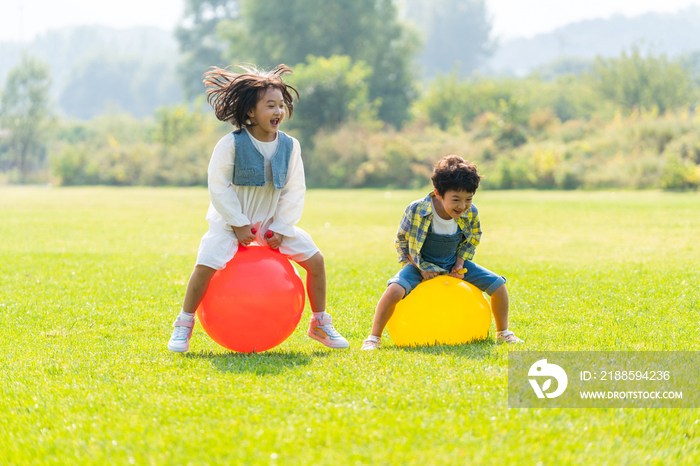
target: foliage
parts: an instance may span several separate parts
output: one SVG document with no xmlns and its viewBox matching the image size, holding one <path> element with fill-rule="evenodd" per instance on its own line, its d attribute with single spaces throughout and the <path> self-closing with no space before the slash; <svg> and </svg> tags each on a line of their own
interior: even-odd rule
<svg viewBox="0 0 700 466">
<path fill-rule="evenodd" d="M 682 64 L 688 71 L 694 83 L 696 88 L 700 88 L 700 50 L 694 52 L 689 54 L 682 59 Z"/>
<path fill-rule="evenodd" d="M 590 76 L 585 74 L 579 78 L 570 74 L 566 74 L 556 78 L 552 84 L 544 83 L 539 84 L 540 90 L 538 94 L 537 102 L 533 104 L 533 108 L 551 108 L 558 119 L 565 121 L 576 119 L 589 119 L 599 117 L 607 117 L 614 114 L 614 103 L 602 98 L 591 84 Z"/>
<path fill-rule="evenodd" d="M 527 127 L 530 114 L 534 108 L 545 109 L 550 107 L 544 102 L 536 102 L 538 98 L 543 101 L 543 88 L 548 85 L 539 81 L 504 79 L 476 79 L 465 81 L 459 81 L 456 72 L 446 76 L 439 75 L 431 84 L 424 96 L 415 106 L 418 118 L 424 118 L 444 130 L 450 128 L 465 129 L 473 125 L 480 127 L 484 136 L 493 136 L 501 146 L 516 146 L 525 142 L 529 131 Z"/>
<path fill-rule="evenodd" d="M 55 102 L 56 112 L 69 118 L 92 118 L 109 106 L 112 112 L 117 107 L 136 116 L 148 116 L 159 106 L 173 104 L 182 100 L 183 94 L 178 84 L 176 65 L 178 57 L 177 42 L 171 32 L 152 27 L 134 27 L 126 29 L 117 29 L 101 26 L 72 26 L 50 30 L 26 43 L 0 43 L 0 80 L 4 81 L 7 71 L 18 63 L 23 50 L 47 63 L 51 70 L 52 79 L 49 95 Z M 109 83 L 108 87 L 101 83 Z"/>
<path fill-rule="evenodd" d="M 619 117 L 609 122 L 588 123 L 580 120 L 572 120 L 563 124 L 556 122 L 547 128 L 546 135 L 503 153 L 496 160 L 479 157 L 479 147 L 485 143 L 477 141 L 473 150 L 479 166 L 487 176 L 483 183 L 486 188 L 590 189 L 611 188 L 643 189 L 648 188 L 681 189 L 699 189 L 700 155 L 700 119 L 690 120 L 687 112 L 660 117 L 654 113 L 641 113 L 637 112 L 624 119 Z"/>
<path fill-rule="evenodd" d="M 573 75 L 577 77 L 590 73 L 592 69 L 593 60 L 576 57 L 561 57 L 534 69 L 531 74 L 537 76 L 541 79 L 547 81 L 551 81 L 563 75 Z"/>
<path fill-rule="evenodd" d="M 20 182 L 27 182 L 31 162 L 37 162 L 44 150 L 44 145 L 48 139 L 47 130 L 52 111 L 48 93 L 51 83 L 50 69 L 46 63 L 25 53 L 16 67 L 12 68 L 8 74 L 5 86 L 0 96 L 0 128 L 8 132 L 7 140 L 4 144 L 11 161 L 20 168 Z"/>
<path fill-rule="evenodd" d="M 424 42 L 417 59 L 423 70 L 424 77 L 432 78 L 438 73 L 450 73 L 456 68 L 461 76 L 469 76 L 492 54 L 496 47 L 495 41 L 491 37 L 491 23 L 484 0 L 403 0 L 406 18 L 422 33 Z"/>
<path fill-rule="evenodd" d="M 316 136 L 313 149 L 304 153 L 309 186 L 341 187 L 398 186 L 428 186 L 430 169 L 443 155 L 456 154 L 475 162 L 485 177 L 482 186 L 486 189 L 589 189 L 613 188 L 644 189 L 652 188 L 697 190 L 700 186 L 700 117 L 693 117 L 686 111 L 660 116 L 653 112 L 634 112 L 626 117 L 619 115 L 610 121 L 570 120 L 562 123 L 549 109 L 519 116 L 517 103 L 509 106 L 504 100 L 502 114 L 484 113 L 466 130 L 456 125 L 445 130 L 418 122 L 397 133 L 377 132 L 349 125 L 342 126 L 336 132 L 323 132 Z M 511 115 L 504 122 L 502 115 Z"/>
<path fill-rule="evenodd" d="M 555 117 L 563 121 L 612 114 L 613 104 L 600 97 L 591 84 L 589 76 L 577 77 L 569 74 L 557 77 L 552 81 L 541 80 L 539 74 L 524 79 L 475 77 L 467 80 L 459 80 L 458 73 L 454 72 L 448 75 L 439 75 L 429 85 L 421 99 L 417 101 L 414 107 L 417 119 L 423 118 L 446 129 L 452 126 L 467 128 L 479 117 L 488 114 L 496 117 L 495 122 L 503 121 L 503 128 L 510 124 L 520 127 L 508 130 L 526 134 L 528 119 L 532 113 L 551 110 Z M 511 140 L 525 142 L 520 136 Z"/>
<path fill-rule="evenodd" d="M 415 94 L 412 73 L 412 62 L 417 50 L 417 39 L 397 20 L 397 12 L 392 0 L 342 0 L 331 2 L 323 0 L 290 0 L 283 2 L 268 0 L 244 0 L 241 4 L 241 16 L 221 27 L 220 31 L 229 44 L 228 56 L 233 62 L 250 61 L 265 67 L 271 67 L 280 63 L 295 64 L 304 62 L 307 56 L 328 57 L 335 55 L 348 55 L 355 61 L 364 61 L 373 71 L 368 81 L 370 101 L 379 103 L 378 112 L 379 118 L 397 127 L 401 126 L 408 117 L 408 109 Z"/>
<path fill-rule="evenodd" d="M 453 153 L 475 161 L 486 176 L 483 186 L 488 189 L 592 189 L 609 188 L 693 190 L 698 188 L 700 112 L 695 109 L 699 87 L 688 80 L 688 91 L 663 113 L 658 105 L 629 107 L 603 95 L 598 75 L 565 73 L 547 81 L 537 74 L 522 79 L 475 77 L 462 81 L 456 72 L 437 76 L 411 108 L 412 121 L 399 130 L 378 120 L 379 100 L 371 100 L 371 83 L 374 71 L 365 61 L 337 55 L 328 57 L 308 55 L 287 80 L 301 92 L 301 100 L 295 104 L 294 119 L 285 122 L 282 129 L 301 141 L 309 187 L 413 187 L 427 185 L 431 167 L 442 156 Z M 155 112 L 154 118 L 141 119 L 115 114 L 85 122 L 64 122 L 47 148 L 57 182 L 68 184 L 167 185 L 204 185 L 209 152 L 230 127 L 215 120 L 208 107 L 204 112 L 201 100 L 191 108 L 180 106 L 164 107 Z M 678 76 L 677 69 L 688 70 L 688 59 L 670 62 L 653 56 L 630 58 L 621 57 L 619 63 L 637 60 L 640 69 L 658 72 L 653 82 L 671 84 L 664 76 Z M 7 153 L 7 139 L 0 141 L 0 154 Z M 6 170 L 0 183 L 15 176 Z"/>
<path fill-rule="evenodd" d="M 167 147 L 171 147 L 185 140 L 194 136 L 205 128 L 206 122 L 206 116 L 196 109 L 192 112 L 185 106 L 180 105 L 171 107 L 162 107 L 155 111 L 155 116 L 156 124 L 154 137 L 154 141 L 161 143 Z"/>
<path fill-rule="evenodd" d="M 484 176 L 483 189 L 590 189 L 613 188 L 642 189 L 654 188 L 695 190 L 699 188 L 700 152 L 700 118 L 685 111 L 661 116 L 654 112 L 634 112 L 626 117 L 619 113 L 613 120 L 560 120 L 548 109 L 519 114 L 520 106 L 503 102 L 502 114 L 484 113 L 465 129 L 455 125 L 444 130 L 420 120 L 398 132 L 382 130 L 348 120 L 334 127 L 323 127 L 302 148 L 308 187 L 355 188 L 381 186 L 399 188 L 427 186 L 433 164 L 443 155 L 456 154 L 475 162 Z M 162 110 L 158 120 L 146 122 L 116 115 L 101 118 L 93 124 L 80 123 L 61 128 L 58 136 L 63 140 L 52 157 L 54 173 L 65 184 L 164 185 L 202 185 L 206 183 L 206 170 L 211 149 L 229 127 L 216 121 L 213 116 L 176 107 Z M 284 127 L 285 131 L 297 136 L 301 129 L 291 130 Z M 509 115 L 506 124 L 501 115 Z M 524 136 L 525 142 L 513 141 Z"/>
<path fill-rule="evenodd" d="M 688 71 L 677 61 L 671 61 L 664 55 L 657 57 L 650 55 L 646 57 L 642 56 L 638 47 L 633 47 L 629 55 L 625 51 L 620 58 L 597 58 L 593 66 L 594 84 L 602 96 L 629 109 L 637 107 L 642 107 L 650 110 L 655 107 L 662 113 L 688 103 L 691 98 L 691 81 Z"/>
<path fill-rule="evenodd" d="M 59 97 L 60 108 L 68 115 L 77 118 L 87 120 L 100 114 L 112 112 L 127 112 L 137 117 L 149 116 L 162 105 L 179 101 L 182 96 L 170 69 L 170 64 L 161 59 L 144 62 L 139 56 L 111 55 L 100 52 L 83 58 L 75 63 L 69 72 L 69 76 Z"/>
<path fill-rule="evenodd" d="M 135 84 L 134 78 L 141 64 L 139 59 L 135 57 L 114 57 L 103 54 L 96 54 L 75 65 L 71 73 L 71 78 L 66 87 L 61 94 L 58 104 L 69 114 L 81 119 L 89 119 L 93 116 L 109 111 L 123 111 L 127 109 L 135 109 L 139 105 L 141 96 L 132 91 Z M 146 94 L 154 97 L 157 86 L 152 89 L 146 89 Z M 135 114 L 144 115 L 143 109 L 139 109 Z"/>
<path fill-rule="evenodd" d="M 446 75 L 439 75 L 430 84 L 422 99 L 416 105 L 416 109 L 421 113 L 432 123 L 439 125 L 443 130 L 454 125 L 462 127 L 471 122 L 479 115 L 488 111 L 496 111 L 500 106 L 499 101 L 504 100 L 510 101 L 514 96 L 514 80 L 490 80 L 460 81 L 456 72 Z"/>
<path fill-rule="evenodd" d="M 180 45 L 181 56 L 178 71 L 185 94 L 190 100 L 203 93 L 202 76 L 209 67 L 214 66 L 226 67 L 224 56 L 225 45 L 218 36 L 217 31 L 218 25 L 222 22 L 237 18 L 239 13 L 239 0 L 185 0 L 185 12 L 180 25 L 176 28 L 175 35 Z"/>
<path fill-rule="evenodd" d="M 293 118 L 287 124 L 302 142 L 304 147 L 311 143 L 312 137 L 321 129 L 331 130 L 348 121 L 370 124 L 376 119 L 376 106 L 368 100 L 368 80 L 371 76 L 372 70 L 362 61 L 353 63 L 349 56 L 332 56 L 328 58 L 308 56 L 305 63 L 296 66 L 294 74 L 286 80 L 299 91 L 300 99 L 294 106 Z"/>
<path fill-rule="evenodd" d="M 60 129 L 59 136 L 64 142 L 58 144 L 52 162 L 54 175 L 65 185 L 91 185 L 96 184 L 119 185 L 145 185 L 150 186 L 173 185 L 181 186 L 206 185 L 208 163 L 211 151 L 220 137 L 224 134 L 224 126 L 211 115 L 205 115 L 196 110 L 189 110 L 183 107 L 160 108 L 156 121 L 144 121 L 135 119 L 127 115 L 105 115 L 88 124 L 76 123 Z"/>
<path fill-rule="evenodd" d="M 664 189 L 671 190 L 686 190 L 690 189 L 697 190 L 700 186 L 700 166 L 687 159 L 679 158 L 674 158 L 669 159 L 664 168 L 660 182 L 660 186 Z"/>
<path fill-rule="evenodd" d="M 306 160 L 307 184 L 311 187 L 353 188 L 365 187 L 414 188 L 424 186 L 431 172 L 430 166 L 425 159 L 417 154 L 405 134 L 393 133 L 377 133 L 358 125 L 344 125 L 334 132 L 322 131 L 317 134 L 314 140 L 313 148 L 303 156 Z"/>
</svg>

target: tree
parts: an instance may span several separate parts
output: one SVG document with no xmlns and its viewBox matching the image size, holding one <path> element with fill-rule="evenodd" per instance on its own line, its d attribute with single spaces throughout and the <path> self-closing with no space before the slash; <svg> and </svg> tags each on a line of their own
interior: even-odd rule
<svg viewBox="0 0 700 466">
<path fill-rule="evenodd" d="M 50 69 L 46 63 L 29 55 L 24 53 L 19 63 L 9 71 L 4 88 L 0 97 L 0 126 L 9 132 L 8 141 L 9 153 L 19 167 L 21 176 L 21 182 L 26 182 L 29 169 L 29 161 L 37 156 L 46 139 L 46 127 L 50 117 L 49 99 L 48 95 L 51 83 Z"/>
<path fill-rule="evenodd" d="M 250 61 L 264 67 L 271 67 L 283 63 L 293 66 L 304 62 L 307 56 L 328 57 L 335 55 L 348 55 L 354 62 L 363 61 L 373 70 L 369 82 L 369 101 L 379 101 L 378 117 L 399 128 L 408 117 L 408 108 L 414 97 L 414 82 L 411 70 L 418 43 L 417 38 L 398 21 L 396 8 L 392 0 L 288 0 L 281 2 L 270 0 L 241 0 L 241 14 L 237 19 L 221 25 L 220 32 L 229 44 L 227 55 L 233 62 Z"/>
<path fill-rule="evenodd" d="M 180 46 L 181 58 L 178 70 L 186 96 L 190 99 L 202 93 L 203 88 L 201 75 L 211 66 L 225 66 L 223 55 L 227 45 L 217 35 L 218 24 L 226 20 L 235 20 L 239 13 L 239 0 L 186 0 L 184 16 L 181 23 L 177 28 L 175 34 Z"/>
<path fill-rule="evenodd" d="M 696 84 L 696 85 L 700 86 L 700 50 L 691 53 L 684 57 L 683 62 L 684 67 L 688 70 Z"/>
<path fill-rule="evenodd" d="M 329 58 L 308 56 L 307 63 L 296 66 L 295 73 L 286 80 L 300 92 L 300 101 L 295 104 L 293 118 L 287 125 L 291 129 L 297 130 L 304 147 L 310 145 L 312 136 L 320 129 L 332 130 L 349 121 L 370 121 L 374 118 L 375 109 L 368 100 L 368 90 L 367 81 L 371 76 L 371 69 L 362 61 L 352 63 L 349 56 L 333 56 Z"/>
<path fill-rule="evenodd" d="M 684 68 L 687 69 L 693 82 L 694 92 L 694 97 L 691 99 L 694 100 L 693 108 L 697 109 L 700 104 L 700 50 L 689 54 L 682 61 Z"/>
<path fill-rule="evenodd" d="M 423 66 L 426 77 L 432 77 L 439 73 L 448 73 L 457 68 L 462 76 L 469 75 L 480 66 L 482 62 L 492 54 L 496 46 L 495 42 L 490 39 L 492 24 L 488 17 L 485 0 L 404 0 L 405 17 L 420 29 L 424 36 L 424 45 L 418 56 L 418 62 Z"/>
<path fill-rule="evenodd" d="M 182 93 L 176 80 L 173 75 L 174 67 L 169 63 L 161 59 L 143 60 L 136 56 L 96 53 L 83 57 L 72 66 L 64 87 L 59 97 L 59 103 L 63 111 L 70 116 L 86 120 L 106 111 L 123 111 L 139 117 L 149 116 L 162 105 L 174 104 L 181 101 Z"/>
</svg>

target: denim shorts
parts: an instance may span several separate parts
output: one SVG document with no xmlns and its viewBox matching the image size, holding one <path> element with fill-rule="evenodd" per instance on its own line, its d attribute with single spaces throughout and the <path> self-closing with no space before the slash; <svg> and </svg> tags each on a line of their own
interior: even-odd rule
<svg viewBox="0 0 700 466">
<path fill-rule="evenodd" d="M 490 295 L 507 281 L 503 276 L 499 276 L 487 269 L 470 261 L 465 261 L 464 266 L 468 271 L 464 274 L 463 280 L 475 286 L 484 292 Z M 406 291 L 404 298 L 409 295 L 414 288 L 424 280 L 419 269 L 411 263 L 405 265 L 397 274 L 388 281 L 387 286 L 392 283 L 396 283 L 403 287 Z"/>
</svg>

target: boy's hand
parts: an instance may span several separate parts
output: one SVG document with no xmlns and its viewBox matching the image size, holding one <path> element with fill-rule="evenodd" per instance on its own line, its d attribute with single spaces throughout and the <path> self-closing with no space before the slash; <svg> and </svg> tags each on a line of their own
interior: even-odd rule
<svg viewBox="0 0 700 466">
<path fill-rule="evenodd" d="M 449 276 L 460 279 L 464 279 L 464 273 L 466 273 L 466 269 L 463 269 L 464 260 L 462 259 L 457 259 L 453 267 Z"/>
<path fill-rule="evenodd" d="M 284 237 L 280 234 L 279 233 L 269 230 L 266 234 L 267 240 L 268 245 L 273 249 L 277 249 L 279 248 Z"/>
<path fill-rule="evenodd" d="M 467 271 L 460 266 L 456 265 L 452 268 L 450 275 L 449 273 L 449 276 L 459 279 L 463 279 L 464 277 L 464 273 Z"/>
<path fill-rule="evenodd" d="M 255 234 L 252 232 L 251 225 L 245 225 L 247 226 L 238 227 L 234 226 L 232 227 L 237 238 L 240 244 L 247 247 L 256 239 Z"/>
<path fill-rule="evenodd" d="M 427 271 L 421 271 L 421 274 L 423 278 L 423 280 L 428 280 L 433 278 L 439 275 L 437 272 Z"/>
</svg>

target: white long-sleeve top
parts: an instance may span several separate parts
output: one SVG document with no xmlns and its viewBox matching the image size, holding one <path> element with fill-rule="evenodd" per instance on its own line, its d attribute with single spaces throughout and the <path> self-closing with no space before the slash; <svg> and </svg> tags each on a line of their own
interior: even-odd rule
<svg viewBox="0 0 700 466">
<path fill-rule="evenodd" d="M 261 232 L 271 230 L 287 237 L 295 237 L 294 225 L 301 219 L 305 193 L 305 178 L 299 142 L 293 137 L 293 147 L 289 162 L 287 178 L 283 189 L 276 190 L 272 181 L 270 160 L 276 151 L 279 138 L 272 142 L 260 142 L 248 133 L 255 145 L 265 158 L 266 186 L 237 186 L 232 183 L 234 170 L 235 152 L 234 134 L 229 133 L 220 140 L 214 149 L 208 169 L 208 187 L 211 201 L 206 218 L 210 226 L 210 231 L 217 230 L 226 231 L 233 234 L 233 226 L 237 227 L 251 225 Z"/>
</svg>

